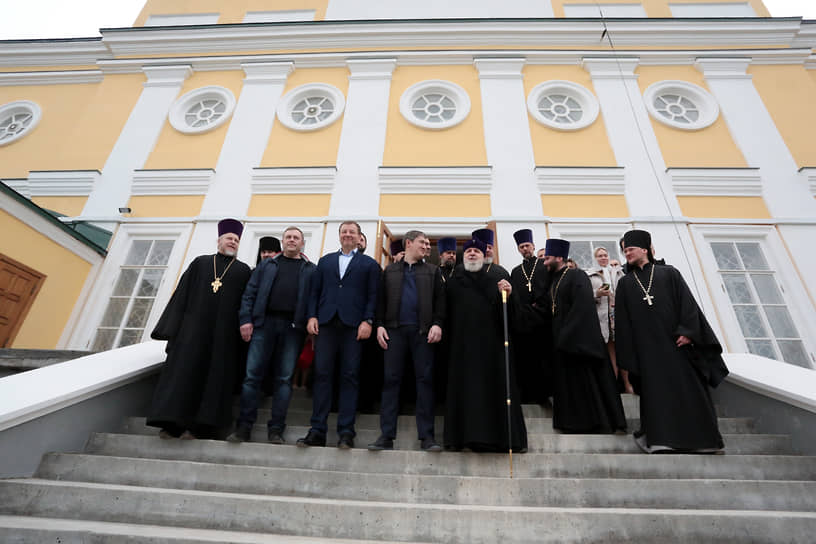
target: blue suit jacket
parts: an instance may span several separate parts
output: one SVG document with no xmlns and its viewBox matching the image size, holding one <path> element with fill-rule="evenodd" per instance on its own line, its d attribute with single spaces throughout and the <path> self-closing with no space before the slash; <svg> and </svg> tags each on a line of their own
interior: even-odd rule
<svg viewBox="0 0 816 544">
<path fill-rule="evenodd" d="M 317 318 L 320 325 L 332 320 L 336 314 L 346 326 L 356 327 L 364 320 L 373 320 L 375 316 L 377 291 L 381 272 L 375 260 L 357 251 L 350 262 L 342 279 L 339 274 L 339 260 L 340 250 L 326 255 L 319 260 L 316 271 L 313 276 L 308 316 Z"/>
</svg>

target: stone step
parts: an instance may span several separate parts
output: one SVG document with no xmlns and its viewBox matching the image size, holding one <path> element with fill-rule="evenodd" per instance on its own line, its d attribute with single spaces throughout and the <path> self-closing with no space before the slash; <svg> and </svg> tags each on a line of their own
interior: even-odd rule
<svg viewBox="0 0 816 544">
<path fill-rule="evenodd" d="M 148 542 L 152 544 L 328 544 L 363 544 L 376 542 L 369 540 L 358 540 L 255 533 L 148 525 L 133 523 L 113 523 L 109 522 L 21 516 L 0 516 L 0 542 L 7 544 L 39 544 L 49 542 L 64 544 L 132 544 Z M 375 541 L 380 544 L 384 541 Z"/>
<path fill-rule="evenodd" d="M 636 453 L 640 451 L 631 435 L 601 435 L 579 434 L 528 433 L 528 451 L 540 453 Z M 780 454 L 791 453 L 790 437 L 786 435 L 760 434 L 723 434 L 726 453 L 733 454 Z M 121 430 L 128 433 L 154 435 L 159 431 L 155 428 L 146 426 L 143 418 L 127 418 Z M 419 450 L 420 444 L 416 435 L 410 436 L 406 432 L 395 439 L 395 448 L 402 450 Z M 355 439 L 355 447 L 364 448 L 378 438 L 379 431 L 370 429 L 358 430 Z M 293 444 L 307 433 L 308 427 L 288 426 L 283 434 L 287 444 Z M 251 437 L 253 442 L 267 442 L 267 431 L 264 425 L 255 425 Z M 335 429 L 329 429 L 327 436 L 327 446 L 335 446 L 338 439 Z M 441 441 L 442 429 L 436 429 L 436 436 Z"/>
<path fill-rule="evenodd" d="M 361 473 L 319 470 L 227 465 L 209 463 L 56 453 L 44 457 L 35 477 L 53 480 L 264 495 L 310 497 L 326 499 L 418 503 L 514 506 L 622 508 L 679 508 L 746 510 L 816 511 L 816 481 L 790 481 L 701 479 L 602 479 L 475 477 Z"/>
<path fill-rule="evenodd" d="M 776 542 L 782 534 L 786 543 L 811 543 L 816 529 L 816 513 L 739 510 L 628 508 L 584 508 L 460 505 L 341 500 L 152 488 L 104 484 L 52 481 L 36 479 L 0 480 L 0 514 L 157 525 L 285 534 L 378 540 L 419 540 L 437 542 L 466 542 L 474 544 L 504 542 L 629 542 L 638 540 L 656 542 L 695 540 L 709 542 Z"/>
<path fill-rule="evenodd" d="M 720 432 L 729 434 L 746 433 L 754 433 L 754 422 L 752 418 L 718 418 Z M 552 423 L 552 417 L 525 417 L 528 432 L 553 432 Z M 311 411 L 290 410 L 287 415 L 286 421 L 288 425 L 301 426 L 310 426 Z M 356 429 L 379 429 L 379 414 L 358 414 L 356 418 Z M 416 435 L 416 420 L 414 415 L 398 415 L 397 429 L 398 433 L 409 432 L 412 436 Z M 266 408 L 258 409 L 257 422 L 264 425 L 270 419 L 270 410 Z M 639 428 L 640 424 L 639 416 L 627 420 L 628 428 L 633 430 Z M 337 413 L 330 413 L 328 420 L 329 429 L 336 427 Z M 435 427 L 441 430 L 444 426 L 444 416 L 435 416 Z M 234 414 L 237 420 L 237 409 Z"/>
<path fill-rule="evenodd" d="M 335 448 L 298 448 L 287 445 L 279 446 L 257 443 L 232 444 L 222 441 L 195 440 L 191 441 L 163 440 L 155 436 L 102 433 L 93 433 L 87 443 L 84 451 L 89 454 L 152 459 L 179 460 L 219 464 L 391 474 L 504 477 L 508 474 L 508 456 L 504 454 L 452 453 L 445 452 L 438 454 L 415 451 L 370 452 L 364 449 L 342 450 Z M 696 478 L 762 480 L 816 480 L 816 456 L 778 455 L 677 455 L 615 454 L 595 453 L 591 454 L 530 453 L 513 457 L 515 476 L 530 478 Z"/>
</svg>

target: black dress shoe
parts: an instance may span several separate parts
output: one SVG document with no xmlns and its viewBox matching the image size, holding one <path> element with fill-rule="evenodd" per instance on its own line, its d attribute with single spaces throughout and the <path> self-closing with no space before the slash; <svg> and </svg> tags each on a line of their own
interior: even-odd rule
<svg viewBox="0 0 816 544">
<path fill-rule="evenodd" d="M 352 435 L 348 433 L 343 433 L 340 437 L 336 446 L 340 449 L 350 449 L 354 448 L 354 440 Z"/>
<path fill-rule="evenodd" d="M 268 431 L 268 442 L 271 444 L 285 444 L 285 441 L 281 433 L 276 431 Z"/>
<path fill-rule="evenodd" d="M 242 426 L 238 426 L 235 431 L 226 437 L 226 441 L 233 443 L 240 443 L 245 442 L 250 440 L 251 428 Z"/>
<path fill-rule="evenodd" d="M 326 444 L 326 439 L 325 435 L 311 429 L 310 429 L 305 437 L 297 440 L 296 445 L 299 447 L 308 447 L 313 446 L 324 447 Z"/>
<path fill-rule="evenodd" d="M 442 452 L 442 447 L 431 437 L 427 437 L 421 440 L 421 450 L 428 452 Z"/>
<path fill-rule="evenodd" d="M 381 434 L 378 439 L 373 443 L 369 444 L 366 448 L 371 451 L 394 450 L 394 446 L 393 439 L 388 438 Z"/>
</svg>

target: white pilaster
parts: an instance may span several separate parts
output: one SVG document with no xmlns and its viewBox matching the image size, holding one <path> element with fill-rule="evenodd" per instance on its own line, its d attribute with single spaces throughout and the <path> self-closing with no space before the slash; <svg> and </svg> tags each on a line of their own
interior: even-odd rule
<svg viewBox="0 0 816 544">
<path fill-rule="evenodd" d="M 245 73 L 244 84 L 228 129 L 208 192 L 203 204 L 200 218 L 191 242 L 185 263 L 191 261 L 195 256 L 212 251 L 217 235 L 216 222 L 225 217 L 241 218 L 246 215 L 252 195 L 252 170 L 260 165 L 275 119 L 278 103 L 284 89 L 287 78 L 293 69 L 293 62 L 273 63 L 246 63 L 241 65 Z M 269 210 L 268 216 L 282 215 L 277 210 Z"/>
<path fill-rule="evenodd" d="M 681 216 L 677 201 L 672 192 L 670 181 L 665 173 L 666 166 L 637 82 L 637 76 L 634 71 L 639 62 L 639 58 L 583 58 L 583 67 L 590 73 L 595 91 L 598 97 L 608 136 L 619 167 L 624 167 L 626 189 L 625 194 L 631 216 L 654 217 Z"/>
<path fill-rule="evenodd" d="M 106 162 L 99 178 L 96 182 L 83 209 L 82 215 L 89 219 L 101 221 L 115 221 L 119 219 L 118 208 L 126 206 L 130 196 L 133 171 L 142 168 L 153 148 L 165 122 L 169 109 L 176 98 L 185 79 L 193 73 L 189 65 L 167 66 L 144 66 L 143 70 L 147 78 L 144 88 Z"/>
<path fill-rule="evenodd" d="M 479 72 L 487 161 L 492 168 L 493 182 L 491 193 L 491 212 L 494 217 L 539 218 L 543 215 L 534 171 L 535 163 L 529 127 L 529 122 L 523 85 L 523 76 L 521 72 L 525 62 L 524 58 L 475 58 L 474 63 Z M 501 247 L 499 253 L 515 249 Z"/>
<path fill-rule="evenodd" d="M 794 262 L 802 273 L 816 269 L 816 256 L 812 250 L 813 240 L 813 227 L 804 225 L 786 224 L 784 219 L 804 219 L 816 217 L 816 202 L 797 171 L 797 165 L 753 83 L 750 75 L 745 72 L 752 59 L 740 58 L 719 58 L 715 59 L 697 58 L 696 66 L 704 75 L 709 88 L 719 102 L 720 109 L 734 139 L 750 166 L 759 168 L 763 197 L 773 218 L 781 220 L 778 228 Z M 805 281 L 812 296 L 816 296 L 812 283 Z"/>
<path fill-rule="evenodd" d="M 329 211 L 331 217 L 337 219 L 365 219 L 374 220 L 378 217 L 379 205 L 378 168 L 382 163 L 385 141 L 391 78 L 396 63 L 395 59 L 348 60 L 350 73 L 348 93 L 337 159 L 337 173 Z M 327 243 L 331 238 L 331 234 L 327 232 Z"/>
</svg>

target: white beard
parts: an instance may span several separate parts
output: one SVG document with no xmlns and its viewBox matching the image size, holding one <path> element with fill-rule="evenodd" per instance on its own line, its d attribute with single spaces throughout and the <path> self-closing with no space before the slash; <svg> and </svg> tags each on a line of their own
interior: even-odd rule
<svg viewBox="0 0 816 544">
<path fill-rule="evenodd" d="M 229 257 L 235 257 L 235 256 L 237 252 L 235 251 L 224 249 L 221 253 L 226 256 Z"/>
<path fill-rule="evenodd" d="M 473 262 L 469 261 L 465 261 L 463 264 L 466 271 L 471 272 L 477 272 L 481 270 L 485 261 L 481 260 Z"/>
<path fill-rule="evenodd" d="M 493 257 L 485 257 L 484 259 L 484 263 L 487 264 L 492 264 L 493 260 Z"/>
</svg>

